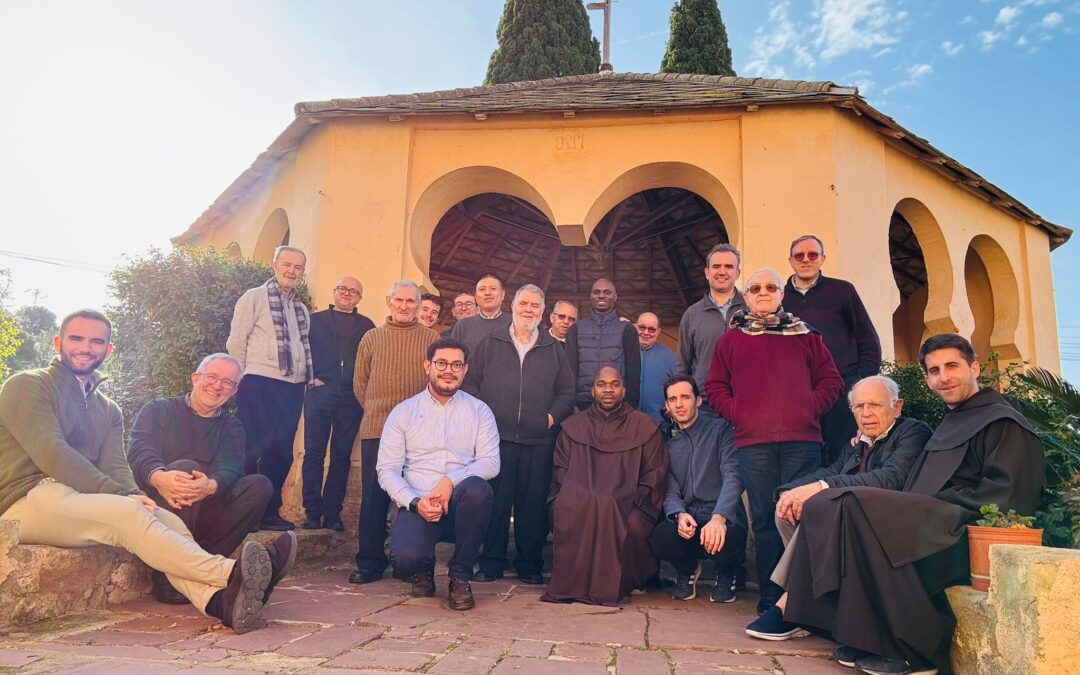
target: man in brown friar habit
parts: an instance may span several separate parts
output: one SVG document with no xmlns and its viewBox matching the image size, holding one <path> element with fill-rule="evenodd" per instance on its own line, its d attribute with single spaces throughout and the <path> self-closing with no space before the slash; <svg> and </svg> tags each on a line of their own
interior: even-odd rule
<svg viewBox="0 0 1080 675">
<path fill-rule="evenodd" d="M 667 478 L 668 454 L 656 421 L 623 401 L 627 392 L 618 369 L 606 365 L 597 371 L 592 390 L 593 404 L 564 421 L 555 447 L 552 489 L 548 502 L 553 514 L 553 571 L 544 602 L 578 602 L 611 606 L 618 604 L 633 590 L 641 587 L 657 572 L 658 562 L 650 549 L 648 539 L 662 511 Z"/>
<path fill-rule="evenodd" d="M 956 622 L 944 591 L 947 587 L 970 582 L 966 525 L 977 519 L 982 504 L 997 504 L 1002 511 L 1013 510 L 1030 516 L 1039 506 L 1044 479 L 1045 458 L 1042 444 L 1025 417 L 995 390 L 978 388 L 980 366 L 970 343 L 959 335 L 945 334 L 931 337 L 920 348 L 919 359 L 927 385 L 947 404 L 948 411 L 909 474 L 902 492 L 861 486 L 823 490 L 806 501 L 787 582 L 787 593 L 777 605 L 747 628 L 765 639 L 771 624 L 778 634 L 793 624 L 827 631 L 841 646 L 833 653 L 837 661 L 866 674 L 950 673 L 949 647 Z"/>
</svg>

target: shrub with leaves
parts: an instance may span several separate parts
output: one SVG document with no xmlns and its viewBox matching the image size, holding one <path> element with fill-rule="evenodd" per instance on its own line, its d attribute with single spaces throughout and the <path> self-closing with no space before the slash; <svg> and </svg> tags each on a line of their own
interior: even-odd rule
<svg viewBox="0 0 1080 675">
<path fill-rule="evenodd" d="M 1035 518 L 1032 516 L 1023 516 L 1018 514 L 1015 510 L 1011 509 L 1006 513 L 1002 513 L 997 504 L 988 504 L 980 507 L 980 513 L 983 517 L 976 521 L 976 525 L 984 527 L 1002 528 L 1023 529 L 1032 528 Z"/>
<path fill-rule="evenodd" d="M 272 270 L 264 264 L 232 258 L 211 248 L 178 248 L 168 252 L 152 250 L 145 257 L 128 262 L 111 273 L 110 288 L 117 303 L 106 310 L 114 324 L 115 353 L 108 363 L 108 372 L 112 380 L 110 395 L 120 404 L 129 425 L 140 408 L 154 398 L 179 395 L 191 387 L 190 375 L 201 359 L 210 353 L 224 351 L 235 303 L 243 292 L 264 282 L 272 276 Z M 302 301 L 311 305 L 306 289 L 303 285 L 299 289 Z"/>
<path fill-rule="evenodd" d="M 885 361 L 882 365 L 882 374 L 891 378 L 896 381 L 900 389 L 900 397 L 904 400 L 903 415 L 922 421 L 935 428 L 939 425 L 947 408 L 942 400 L 928 388 L 925 382 L 923 371 L 918 364 L 910 363 Z"/>
</svg>

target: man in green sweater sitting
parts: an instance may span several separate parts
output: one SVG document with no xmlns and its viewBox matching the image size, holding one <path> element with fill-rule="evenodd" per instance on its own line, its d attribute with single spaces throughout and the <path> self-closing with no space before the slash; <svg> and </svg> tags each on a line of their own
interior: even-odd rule
<svg viewBox="0 0 1080 675">
<path fill-rule="evenodd" d="M 271 589 L 284 573 L 294 540 L 286 537 L 267 547 L 255 542 L 246 543 L 236 561 L 200 549 L 179 517 L 159 507 L 137 487 L 125 457 L 122 439 L 123 423 L 121 409 L 98 389 L 104 377 L 95 372 L 112 351 L 110 321 L 96 310 L 80 310 L 64 318 L 53 345 L 59 355 L 47 368 L 16 373 L 0 389 L 0 518 L 19 521 L 19 543 L 75 548 L 103 544 L 127 549 L 151 567 L 166 574 L 170 582 L 201 611 L 241 633 L 253 629 Z"/>
</svg>

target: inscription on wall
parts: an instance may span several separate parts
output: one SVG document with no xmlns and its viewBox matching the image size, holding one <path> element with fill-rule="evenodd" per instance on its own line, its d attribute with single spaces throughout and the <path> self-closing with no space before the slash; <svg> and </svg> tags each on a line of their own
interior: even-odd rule
<svg viewBox="0 0 1080 675">
<path fill-rule="evenodd" d="M 559 155 L 574 154 L 581 153 L 584 149 L 584 132 L 580 130 L 570 130 L 566 131 L 562 131 L 552 134 L 555 154 Z"/>
</svg>

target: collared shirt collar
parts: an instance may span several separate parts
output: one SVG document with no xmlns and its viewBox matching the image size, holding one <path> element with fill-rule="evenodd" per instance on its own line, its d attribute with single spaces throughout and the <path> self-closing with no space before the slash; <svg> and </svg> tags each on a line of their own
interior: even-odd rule
<svg viewBox="0 0 1080 675">
<path fill-rule="evenodd" d="M 484 314 L 483 310 L 479 310 L 477 316 L 484 320 L 493 320 L 499 318 L 503 313 L 500 307 L 495 314 L 489 317 Z"/>
<path fill-rule="evenodd" d="M 886 438 L 894 427 L 899 419 L 899 415 L 888 428 L 884 432 L 874 439 L 872 439 L 864 434 L 860 434 L 859 441 L 866 444 L 869 448 L 873 448 L 878 443 Z"/>
<path fill-rule="evenodd" d="M 548 331 L 549 334 L 552 338 L 561 343 L 565 343 L 565 338 L 560 338 L 558 337 L 553 333 L 551 328 L 549 328 Z"/>
<path fill-rule="evenodd" d="M 452 405 L 459 397 L 458 395 L 461 390 L 459 389 L 452 394 L 445 404 L 434 397 L 431 392 L 430 384 L 424 388 L 424 392 L 428 395 L 426 400 L 435 405 L 441 407 Z"/>
<path fill-rule="evenodd" d="M 788 282 L 793 289 L 803 295 L 807 293 L 818 285 L 824 276 L 819 272 L 814 282 L 805 288 L 800 288 L 795 282 L 795 276 L 794 274 L 790 276 Z"/>
<path fill-rule="evenodd" d="M 198 413 L 191 404 L 191 392 L 189 392 L 184 395 L 183 400 L 190 411 L 197 416 L 207 419 L 210 419 L 218 417 L 223 413 L 223 409 L 219 408 L 209 415 L 205 416 Z"/>
</svg>

